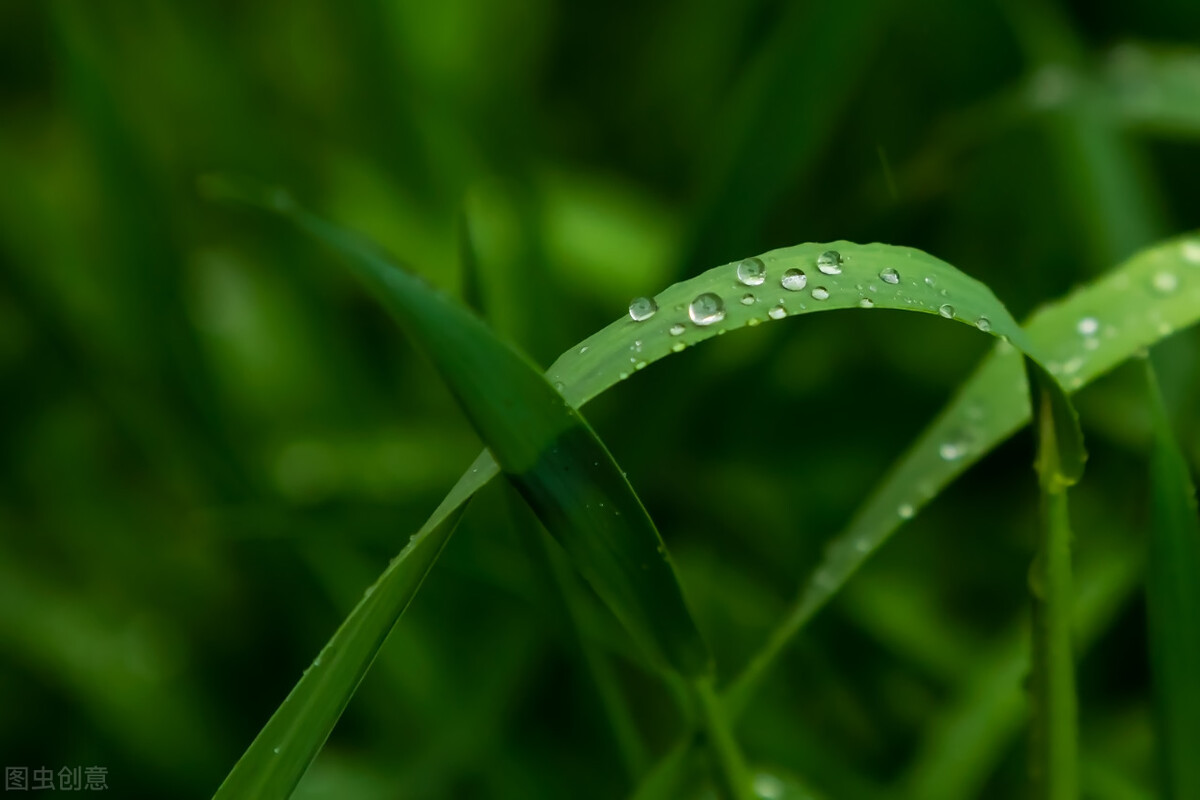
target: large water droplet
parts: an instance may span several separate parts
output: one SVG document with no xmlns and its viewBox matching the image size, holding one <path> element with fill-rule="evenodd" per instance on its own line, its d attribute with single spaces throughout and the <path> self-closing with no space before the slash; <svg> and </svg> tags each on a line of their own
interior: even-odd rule
<svg viewBox="0 0 1200 800">
<path fill-rule="evenodd" d="M 782 319 L 787 316 L 787 310 L 783 304 L 779 304 L 770 309 L 768 316 L 772 319 L 777 320 Z"/>
<path fill-rule="evenodd" d="M 669 334 L 672 336 L 678 336 L 684 333 L 686 329 L 682 323 L 674 323 L 669 329 Z"/>
<path fill-rule="evenodd" d="M 818 270 L 824 274 L 831 275 L 840 274 L 842 271 L 840 266 L 843 260 L 841 254 L 836 251 L 831 250 L 823 253 L 818 256 L 816 263 Z"/>
<path fill-rule="evenodd" d="M 886 283 L 894 285 L 898 284 L 900 281 L 899 273 L 894 268 L 884 268 L 879 274 L 880 279 Z"/>
<path fill-rule="evenodd" d="M 788 270 L 782 275 L 781 284 L 784 289 L 791 291 L 799 291 L 806 287 L 807 281 L 807 276 L 801 269 L 793 268 Z"/>
<path fill-rule="evenodd" d="M 985 316 L 980 316 L 976 322 L 976 326 L 980 331 L 987 332 L 991 330 L 991 323 L 989 318 Z"/>
<path fill-rule="evenodd" d="M 644 321 L 650 318 L 657 312 L 658 308 L 656 301 L 651 298 L 643 297 L 637 297 L 632 300 L 629 305 L 629 315 L 634 321 L 639 322 Z"/>
<path fill-rule="evenodd" d="M 955 315 L 955 310 L 953 306 L 949 304 L 944 304 L 939 307 L 938 311 L 941 316 L 947 318 L 953 318 Z"/>
<path fill-rule="evenodd" d="M 753 305 L 756 301 L 756 296 L 752 293 L 745 293 L 741 298 L 741 303 L 744 305 Z"/>
<path fill-rule="evenodd" d="M 707 292 L 699 295 L 691 302 L 688 308 L 689 317 L 696 325 L 705 326 L 719 322 L 725 318 L 724 302 L 720 296 L 715 293 Z"/>
<path fill-rule="evenodd" d="M 758 258 L 754 257 L 743 260 L 737 264 L 736 271 L 737 279 L 743 284 L 750 286 L 757 286 L 763 284 L 766 278 L 766 269 L 762 260 Z"/>
<path fill-rule="evenodd" d="M 811 295 L 814 300 L 822 301 L 828 299 L 829 293 L 825 287 L 817 287 L 812 290 Z"/>
</svg>

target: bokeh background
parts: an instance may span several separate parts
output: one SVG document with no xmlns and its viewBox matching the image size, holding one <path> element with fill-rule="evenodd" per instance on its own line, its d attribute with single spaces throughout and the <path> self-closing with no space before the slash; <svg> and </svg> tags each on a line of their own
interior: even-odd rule
<svg viewBox="0 0 1200 800">
<path fill-rule="evenodd" d="M 0 3 L 0 762 L 31 767 L 104 765 L 112 797 L 208 797 L 367 586 L 424 520 L 481 446 L 441 384 L 377 306 L 322 252 L 277 222 L 203 201 L 196 177 L 216 170 L 283 185 L 318 212 L 370 236 L 435 283 L 460 294 L 541 365 L 624 312 L 628 299 L 720 263 L 803 241 L 845 239 L 920 246 L 990 284 L 1018 318 L 1160 237 L 1196 227 L 1200 216 L 1200 8 L 1190 3 L 744 2 L 330 2 L 97 3 L 50 1 Z M 829 539 L 985 352 L 987 337 L 914 314 L 826 314 L 740 332 L 644 370 L 586 409 L 661 527 L 725 677 L 740 667 L 783 611 Z M 955 796 L 1021 797 L 1024 763 L 1020 646 L 1035 505 L 1030 443 L 1023 434 L 988 457 L 905 528 L 794 645 L 740 728 L 751 761 L 829 798 L 935 797 L 940 774 L 966 771 Z M 479 498 L 295 796 L 309 798 L 615 797 L 631 789 L 566 615 L 518 504 L 498 483 Z M 1101 587 L 1095 618 L 1080 643 L 1084 775 L 1090 798 L 1154 797 L 1156 782 L 1139 576 L 1147 416 L 1137 382 L 1121 370 L 1078 395 L 1093 458 L 1074 505 L 1082 585 Z M 1165 387 L 1193 467 L 1200 458 L 1198 336 L 1187 330 L 1159 348 Z M 677 721 L 655 682 L 624 663 L 620 675 L 656 754 L 672 744 Z"/>
</svg>

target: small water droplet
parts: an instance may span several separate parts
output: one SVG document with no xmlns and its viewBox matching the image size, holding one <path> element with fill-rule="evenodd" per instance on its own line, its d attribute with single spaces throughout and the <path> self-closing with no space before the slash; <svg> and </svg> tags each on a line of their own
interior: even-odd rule
<svg viewBox="0 0 1200 800">
<path fill-rule="evenodd" d="M 818 256 L 816 263 L 818 270 L 824 274 L 831 275 L 836 275 L 842 272 L 840 265 L 844 259 L 838 251 L 831 250 L 823 253 Z"/>
<path fill-rule="evenodd" d="M 913 505 L 906 503 L 899 505 L 897 512 L 902 519 L 911 519 L 914 515 L 915 511 Z"/>
<path fill-rule="evenodd" d="M 942 459 L 948 461 L 954 461 L 964 456 L 967 451 L 966 443 L 961 441 L 948 441 L 942 443 L 939 447 L 939 454 Z"/>
<path fill-rule="evenodd" d="M 1069 375 L 1078 371 L 1081 367 L 1083 363 L 1083 359 L 1080 357 L 1074 357 L 1069 360 L 1063 365 L 1062 370 L 1063 374 Z"/>
<path fill-rule="evenodd" d="M 741 303 L 744 305 L 753 305 L 756 301 L 756 296 L 752 293 L 745 293 L 741 298 Z"/>
<path fill-rule="evenodd" d="M 631 346 L 630 349 L 635 352 L 641 352 L 643 344 L 641 340 L 635 340 Z"/>
<path fill-rule="evenodd" d="M 672 351 L 677 353 L 682 351 L 686 348 L 686 344 L 683 342 L 678 342 L 672 347 Z"/>
<path fill-rule="evenodd" d="M 859 300 L 859 306 L 863 308 L 872 308 L 874 305 L 874 301 L 869 298 L 865 297 Z"/>
<path fill-rule="evenodd" d="M 817 287 L 812 290 L 811 295 L 814 300 L 822 301 L 827 299 L 829 296 L 828 290 L 824 287 Z"/>
<path fill-rule="evenodd" d="M 557 391 L 561 392 L 565 389 L 565 384 L 561 381 L 555 381 L 553 385 Z"/>
<path fill-rule="evenodd" d="M 644 321 L 650 318 L 657 312 L 658 308 L 656 301 L 651 298 L 643 297 L 637 297 L 632 300 L 629 305 L 629 316 L 636 322 Z"/>
<path fill-rule="evenodd" d="M 953 318 L 955 315 L 955 310 L 953 306 L 949 304 L 944 304 L 939 307 L 938 312 L 942 317 L 949 318 Z"/>
<path fill-rule="evenodd" d="M 619 380 L 623 381 L 627 379 L 629 377 L 629 373 L 627 372 L 620 372 L 618 376 Z"/>
<path fill-rule="evenodd" d="M 807 276 L 803 271 L 797 268 L 792 268 L 784 272 L 781 280 L 781 284 L 784 289 L 791 291 L 799 291 L 805 288 L 807 281 Z"/>
<path fill-rule="evenodd" d="M 672 336 L 678 336 L 684 333 L 686 329 L 682 323 L 674 323 L 669 329 L 669 334 Z"/>
<path fill-rule="evenodd" d="M 761 800 L 777 800 L 783 797 L 785 792 L 785 784 L 777 777 L 768 773 L 758 773 L 753 780 L 753 790 Z"/>
<path fill-rule="evenodd" d="M 1181 253 L 1184 260 L 1194 264 L 1200 264 L 1200 242 L 1193 241 L 1183 242 L 1181 249 Z"/>
<path fill-rule="evenodd" d="M 924 278 L 924 282 L 927 286 L 932 287 L 936 286 L 937 281 L 935 276 L 930 275 Z"/>
<path fill-rule="evenodd" d="M 976 322 L 976 326 L 980 331 L 987 332 L 991 330 L 991 323 L 989 318 L 985 316 L 980 316 Z"/>
<path fill-rule="evenodd" d="M 589 348 L 590 347 L 585 345 L 580 347 L 579 353 L 582 354 L 586 353 L 589 349 Z"/>
<path fill-rule="evenodd" d="M 762 321 L 755 317 L 751 317 L 746 323 L 748 327 L 754 327 L 760 324 Z"/>
<path fill-rule="evenodd" d="M 871 543 L 869 539 L 863 536 L 862 538 L 856 539 L 854 543 L 854 549 L 861 553 L 866 553 L 870 551 L 871 547 Z"/>
<path fill-rule="evenodd" d="M 783 304 L 779 304 L 770 309 L 768 316 L 772 319 L 777 320 L 785 318 L 787 315 L 787 309 Z"/>
<path fill-rule="evenodd" d="M 1084 336 L 1090 336 L 1095 334 L 1099 329 L 1099 323 L 1097 319 L 1093 317 L 1086 317 L 1081 319 L 1077 325 L 1077 331 Z"/>
<path fill-rule="evenodd" d="M 899 273 L 894 269 L 889 267 L 882 270 L 879 274 L 880 279 L 886 283 L 894 285 L 898 284 L 900 281 Z"/>
<path fill-rule="evenodd" d="M 1169 293 L 1174 291 L 1178 285 L 1178 280 L 1176 275 L 1170 272 L 1162 271 L 1155 274 L 1152 281 L 1154 289 L 1162 293 Z"/>
<path fill-rule="evenodd" d="M 688 310 L 689 316 L 693 323 L 702 326 L 710 325 L 722 321 L 725 316 L 724 302 L 720 296 L 714 293 L 708 292 L 699 295 L 690 303 Z"/>
<path fill-rule="evenodd" d="M 641 370 L 647 366 L 647 361 L 640 361 L 635 364 L 635 370 Z"/>
<path fill-rule="evenodd" d="M 280 754 L 281 752 L 281 746 L 276 745 L 273 749 L 273 753 L 276 754 Z"/>
<path fill-rule="evenodd" d="M 737 278 L 742 284 L 750 286 L 757 286 L 763 284 L 766 278 L 766 269 L 762 260 L 757 257 L 744 259 L 738 263 L 736 269 L 736 274 Z"/>
</svg>

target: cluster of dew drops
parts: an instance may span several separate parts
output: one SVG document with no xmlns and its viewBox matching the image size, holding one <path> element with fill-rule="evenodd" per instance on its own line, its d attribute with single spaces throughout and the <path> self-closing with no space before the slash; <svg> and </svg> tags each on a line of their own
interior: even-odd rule
<svg viewBox="0 0 1200 800">
<path fill-rule="evenodd" d="M 703 292 L 693 299 L 687 309 L 689 319 L 697 326 L 704 327 L 718 323 L 725 319 L 725 303 L 721 296 L 712 292 Z M 737 263 L 735 269 L 737 281 L 747 287 L 760 287 L 767 281 L 767 269 L 762 259 L 753 256 Z M 629 315 L 634 322 L 645 322 L 657 313 L 658 305 L 654 299 L 647 297 L 636 297 L 629 305 Z M 818 272 L 824 275 L 838 275 L 842 273 L 843 256 L 836 250 L 828 250 L 817 256 L 815 265 Z M 808 288 L 809 276 L 800 268 L 789 268 L 780 277 L 780 286 L 788 292 L 800 292 Z M 879 272 L 879 279 L 887 284 L 898 285 L 901 279 L 897 269 L 888 267 Z M 768 311 L 768 317 L 775 320 L 782 319 L 789 314 L 782 299 Z M 813 300 L 824 301 L 831 296 L 826 286 L 814 285 L 809 293 Z M 957 310 L 947 302 L 938 308 L 938 313 L 944 318 L 954 318 Z M 671 336 L 681 336 L 687 329 L 681 321 L 671 325 L 668 331 Z M 740 298 L 741 304 L 749 306 L 759 301 L 753 292 L 746 292 Z M 986 332 L 991 328 L 990 320 L 984 315 L 975 322 L 979 329 Z M 858 304 L 864 308 L 874 307 L 874 301 L 868 297 L 863 297 Z M 676 352 L 684 349 L 684 343 L 677 343 L 673 348 Z M 934 279 L 930 277 L 925 280 L 931 288 L 934 284 Z M 758 320 L 751 320 L 750 325 L 757 324 Z"/>
</svg>

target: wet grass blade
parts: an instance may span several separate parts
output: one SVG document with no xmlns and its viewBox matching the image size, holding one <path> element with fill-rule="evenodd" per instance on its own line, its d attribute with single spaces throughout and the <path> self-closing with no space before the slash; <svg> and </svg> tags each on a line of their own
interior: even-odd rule
<svg viewBox="0 0 1200 800">
<path fill-rule="evenodd" d="M 1200 744 L 1200 519 L 1197 515 L 1196 494 L 1185 459 L 1174 436 L 1154 372 L 1147 359 L 1146 376 L 1153 414 L 1154 442 L 1151 466 L 1151 517 L 1147 582 L 1146 586 L 1148 622 L 1159 744 L 1162 761 L 1165 796 L 1178 799 L 1200 797 L 1200 763 L 1195 756 Z"/>
<path fill-rule="evenodd" d="M 822 563 L 762 650 L 729 688 L 734 697 L 749 695 L 787 642 L 827 603 L 877 548 L 955 478 L 1030 420 L 1027 375 L 1016 351 L 1000 345 L 989 356 L 859 508 L 849 525 L 828 546 Z M 1170 334 L 1200 321 L 1200 236 L 1179 237 L 1142 251 L 1099 280 L 1036 312 L 1023 327 L 1052 372 L 1071 392 L 1077 390 Z"/>
</svg>

